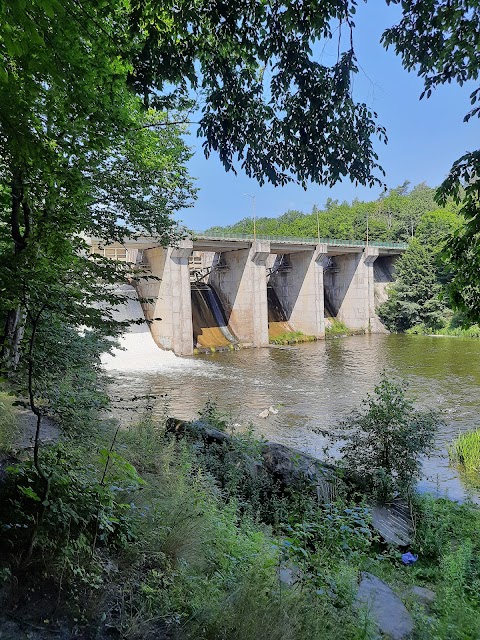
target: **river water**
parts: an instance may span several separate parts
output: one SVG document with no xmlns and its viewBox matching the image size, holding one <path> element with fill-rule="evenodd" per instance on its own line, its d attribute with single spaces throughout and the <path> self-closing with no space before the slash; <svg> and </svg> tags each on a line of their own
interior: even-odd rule
<svg viewBox="0 0 480 640">
<path fill-rule="evenodd" d="M 252 423 L 256 433 L 323 458 L 329 439 L 322 435 L 322 430 L 341 435 L 339 424 L 353 409 L 360 407 L 361 401 L 379 380 L 382 371 L 409 384 L 408 394 L 419 407 L 439 409 L 445 422 L 438 435 L 434 455 L 424 462 L 424 477 L 420 484 L 420 489 L 462 500 L 467 493 L 457 471 L 450 467 L 446 448 L 449 441 L 460 432 L 480 427 L 480 340 L 442 337 L 395 335 L 376 335 L 354 336 L 289 347 L 254 349 L 185 358 L 179 358 L 155 348 L 147 334 L 133 333 L 124 338 L 125 349 L 115 359 L 108 358 L 105 363 L 115 381 L 114 392 L 122 397 L 150 393 L 157 396 L 154 411 L 163 412 L 167 395 L 169 415 L 185 419 L 195 418 L 208 399 L 214 400 L 239 428 Z M 278 410 L 277 414 L 262 419 L 258 415 L 271 405 Z"/>
</svg>

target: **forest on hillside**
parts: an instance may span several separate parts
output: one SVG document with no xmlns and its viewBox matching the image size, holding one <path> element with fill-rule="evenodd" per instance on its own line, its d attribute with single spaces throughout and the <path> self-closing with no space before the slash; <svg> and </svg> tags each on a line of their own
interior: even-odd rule
<svg viewBox="0 0 480 640">
<path fill-rule="evenodd" d="M 260 234 L 305 237 L 317 237 L 356 240 L 365 240 L 367 235 L 367 217 L 369 240 L 407 242 L 411 237 L 428 233 L 434 228 L 437 235 L 444 235 L 460 226 L 462 218 L 458 213 L 460 207 L 452 201 L 442 208 L 435 201 L 436 190 L 423 183 L 412 187 L 407 180 L 402 185 L 380 195 L 376 200 L 368 201 L 354 200 L 350 203 L 329 198 L 323 206 L 314 205 L 311 212 L 304 212 L 297 210 L 289 210 L 279 217 L 257 217 L 256 222 L 256 232 Z M 239 233 L 253 233 L 253 218 L 247 217 L 231 225 L 211 227 L 208 231 Z"/>
</svg>

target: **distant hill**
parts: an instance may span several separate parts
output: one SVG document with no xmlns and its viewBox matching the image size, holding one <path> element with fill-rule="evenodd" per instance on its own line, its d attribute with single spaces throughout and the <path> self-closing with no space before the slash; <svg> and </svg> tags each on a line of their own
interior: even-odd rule
<svg viewBox="0 0 480 640">
<path fill-rule="evenodd" d="M 323 209 L 315 206 L 311 213 L 289 210 L 277 218 L 261 217 L 256 219 L 256 230 L 258 234 L 306 237 L 317 237 L 317 211 L 320 237 L 359 240 L 366 239 L 368 215 L 369 239 L 381 241 L 406 241 L 417 233 L 418 229 L 422 227 L 422 218 L 427 214 L 433 212 L 443 212 L 447 215 L 455 215 L 458 208 L 453 203 L 445 208 L 439 208 L 434 199 L 435 189 L 423 183 L 409 189 L 409 182 L 403 184 L 375 200 L 366 202 L 355 200 L 351 203 L 328 199 Z M 236 223 L 224 227 L 216 226 L 206 230 L 212 232 L 253 233 L 253 218 L 244 218 Z M 443 216 L 439 214 L 438 219 L 442 220 Z"/>
</svg>

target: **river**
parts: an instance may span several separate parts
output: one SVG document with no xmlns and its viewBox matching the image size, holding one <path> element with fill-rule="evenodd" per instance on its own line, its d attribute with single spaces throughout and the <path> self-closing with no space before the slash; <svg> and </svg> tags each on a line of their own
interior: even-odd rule
<svg viewBox="0 0 480 640">
<path fill-rule="evenodd" d="M 161 413 L 167 401 L 169 415 L 186 419 L 194 418 L 209 399 L 214 400 L 220 410 L 229 414 L 232 423 L 242 429 L 251 422 L 256 433 L 323 458 L 329 439 L 321 435 L 321 431 L 339 434 L 339 422 L 354 409 L 360 407 L 362 400 L 378 381 L 382 371 L 409 384 L 408 394 L 419 407 L 439 409 L 445 422 L 438 435 L 434 455 L 424 462 L 424 475 L 419 488 L 460 500 L 465 499 L 466 491 L 457 471 L 449 466 L 446 444 L 459 433 L 480 426 L 480 340 L 440 337 L 396 335 L 370 335 L 341 338 L 289 347 L 254 349 L 185 358 L 157 350 L 148 342 L 149 336 L 136 333 L 124 337 L 126 350 L 113 359 L 108 357 L 106 365 L 115 380 L 114 392 L 121 397 L 150 393 L 156 396 L 154 411 Z M 260 419 L 259 414 L 272 405 L 279 413 Z"/>
</svg>

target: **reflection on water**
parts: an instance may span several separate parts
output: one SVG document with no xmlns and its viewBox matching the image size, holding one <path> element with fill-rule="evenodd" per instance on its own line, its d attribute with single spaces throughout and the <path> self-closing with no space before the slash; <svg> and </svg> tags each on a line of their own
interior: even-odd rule
<svg viewBox="0 0 480 640">
<path fill-rule="evenodd" d="M 436 408 L 441 411 L 446 423 L 437 439 L 437 452 L 425 465 L 425 476 L 421 488 L 448 493 L 451 498 L 460 498 L 465 494 L 456 472 L 448 466 L 446 444 L 459 432 L 480 426 L 480 341 L 472 339 L 442 338 L 396 335 L 352 336 L 351 337 L 282 348 L 255 349 L 186 358 L 161 357 L 152 371 L 141 365 L 134 349 L 126 351 L 130 361 L 123 358 L 121 371 L 115 371 L 116 387 L 125 393 L 141 393 L 168 394 L 171 414 L 181 418 L 193 418 L 209 398 L 216 400 L 220 409 L 229 412 L 234 422 L 244 425 L 252 422 L 258 434 L 322 457 L 327 440 L 318 431 L 337 432 L 342 418 L 359 405 L 367 393 L 372 391 L 383 370 L 410 383 L 409 394 L 419 406 Z M 279 413 L 266 419 L 259 418 L 258 414 L 271 405 L 277 406 Z M 163 411 L 163 400 L 159 400 L 156 410 Z"/>
</svg>

